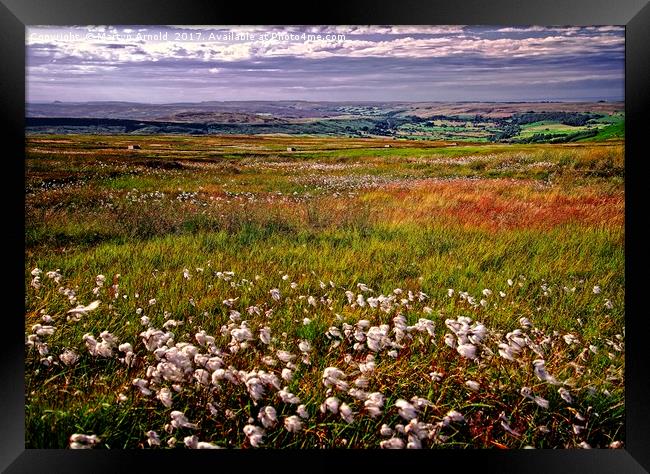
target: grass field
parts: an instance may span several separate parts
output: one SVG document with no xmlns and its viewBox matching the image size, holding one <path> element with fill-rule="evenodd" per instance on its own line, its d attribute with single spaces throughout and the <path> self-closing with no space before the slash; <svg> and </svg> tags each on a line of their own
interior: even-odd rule
<svg viewBox="0 0 650 474">
<path fill-rule="evenodd" d="M 625 135 L 624 130 L 625 121 L 624 115 L 620 113 L 608 114 L 596 119 L 592 119 L 588 124 L 579 126 L 571 125 L 550 121 L 542 121 L 530 123 L 522 125 L 520 134 L 515 137 L 516 140 L 530 138 L 536 135 L 540 136 L 566 136 L 582 132 L 595 131 L 597 132 L 594 136 L 586 138 L 581 138 L 581 141 L 601 141 L 623 139 Z"/>
<path fill-rule="evenodd" d="M 620 140 L 528 145 L 272 136 L 152 136 L 32 135 L 26 143 L 25 393 L 26 448 L 319 447 L 372 448 L 534 448 L 621 447 L 624 442 L 624 144 Z"/>
</svg>

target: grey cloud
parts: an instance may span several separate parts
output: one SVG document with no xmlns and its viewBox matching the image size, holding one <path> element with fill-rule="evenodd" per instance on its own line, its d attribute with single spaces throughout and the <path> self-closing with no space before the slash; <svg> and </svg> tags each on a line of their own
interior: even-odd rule
<svg viewBox="0 0 650 474">
<path fill-rule="evenodd" d="M 220 55 L 218 50 L 232 45 L 208 44 L 203 47 L 188 43 L 153 45 L 144 41 L 132 41 L 125 43 L 65 44 L 54 42 L 34 42 L 27 47 L 27 75 L 28 97 L 40 100 L 126 100 L 149 101 L 255 99 L 374 100 L 522 100 L 546 98 L 622 97 L 624 66 L 623 34 L 621 29 L 460 27 L 445 29 L 388 26 L 379 28 L 357 27 L 351 35 L 362 43 L 339 43 L 326 47 L 311 45 L 260 44 L 246 50 L 234 50 L 231 56 Z M 343 32 L 345 27 L 285 27 L 282 31 Z M 432 48 L 432 56 L 407 54 L 416 48 Z M 190 31 L 185 27 L 167 27 L 168 31 Z M 514 42 L 489 42 L 510 37 Z M 231 27 L 221 27 L 218 31 L 230 31 Z M 260 31 L 271 27 L 249 27 Z"/>
</svg>

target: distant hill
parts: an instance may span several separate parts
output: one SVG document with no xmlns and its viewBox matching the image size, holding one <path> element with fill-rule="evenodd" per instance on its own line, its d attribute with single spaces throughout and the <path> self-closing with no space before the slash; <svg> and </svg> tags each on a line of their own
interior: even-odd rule
<svg viewBox="0 0 650 474">
<path fill-rule="evenodd" d="M 516 102 L 498 103 L 476 102 L 357 102 L 248 101 L 231 101 L 225 102 L 181 103 L 169 104 L 149 104 L 124 102 L 44 103 L 27 104 L 27 117 L 56 117 L 103 118 L 162 121 L 221 122 L 254 123 L 276 119 L 332 118 L 350 115 L 365 116 L 374 116 L 388 114 L 400 116 L 414 115 L 421 117 L 440 115 L 481 115 L 494 118 L 511 116 L 516 113 L 535 112 L 549 112 L 612 113 L 624 111 L 624 102 Z"/>
<path fill-rule="evenodd" d="M 82 133 L 116 134 L 300 134 L 361 137 L 380 136 L 417 140 L 486 141 L 555 141 L 621 138 L 624 128 L 617 126 L 609 129 L 608 133 L 600 133 L 604 127 L 620 123 L 624 118 L 624 104 L 620 102 L 506 102 L 498 103 L 476 102 L 317 102 L 292 101 L 232 101 L 195 103 L 149 104 L 123 102 L 45 103 L 27 104 L 26 133 L 49 134 Z"/>
</svg>

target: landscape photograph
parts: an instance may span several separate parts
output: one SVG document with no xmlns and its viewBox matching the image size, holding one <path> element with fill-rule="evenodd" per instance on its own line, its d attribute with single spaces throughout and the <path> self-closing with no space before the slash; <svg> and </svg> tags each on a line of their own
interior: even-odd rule
<svg viewBox="0 0 650 474">
<path fill-rule="evenodd" d="M 24 329 L 25 449 L 625 449 L 625 27 L 612 25 L 576 26 L 443 25 L 263 26 L 161 25 L 41 26 L 26 27 Z"/>
</svg>

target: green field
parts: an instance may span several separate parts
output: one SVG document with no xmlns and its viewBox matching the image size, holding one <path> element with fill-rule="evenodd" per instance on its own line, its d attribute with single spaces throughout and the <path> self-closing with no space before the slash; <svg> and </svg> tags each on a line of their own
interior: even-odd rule
<svg viewBox="0 0 650 474">
<path fill-rule="evenodd" d="M 610 140 L 559 144 L 500 144 L 294 136 L 227 136 L 29 135 L 26 148 L 25 386 L 26 448 L 84 447 L 161 449 L 170 447 L 277 448 L 524 448 L 620 447 L 625 440 L 624 373 L 624 161 L 621 120 L 603 123 L 599 136 Z M 561 132 L 567 129 L 551 124 L 529 124 L 525 133 Z M 99 301 L 97 308 L 76 308 Z"/>
<path fill-rule="evenodd" d="M 579 131 L 583 131 L 588 129 L 588 127 L 572 126 L 559 123 L 544 121 L 529 124 L 524 126 L 520 135 L 521 137 L 525 137 L 533 135 L 537 133 L 542 133 L 546 132 L 555 134 L 556 133 L 570 134 Z"/>
<path fill-rule="evenodd" d="M 522 125 L 520 133 L 515 138 L 515 140 L 528 139 L 535 136 L 548 140 L 559 137 L 575 135 L 586 132 L 594 132 L 593 136 L 580 137 L 579 141 L 599 141 L 624 138 L 624 114 L 620 113 L 607 115 L 591 120 L 585 125 L 569 125 L 552 121 L 540 121 Z"/>
</svg>

